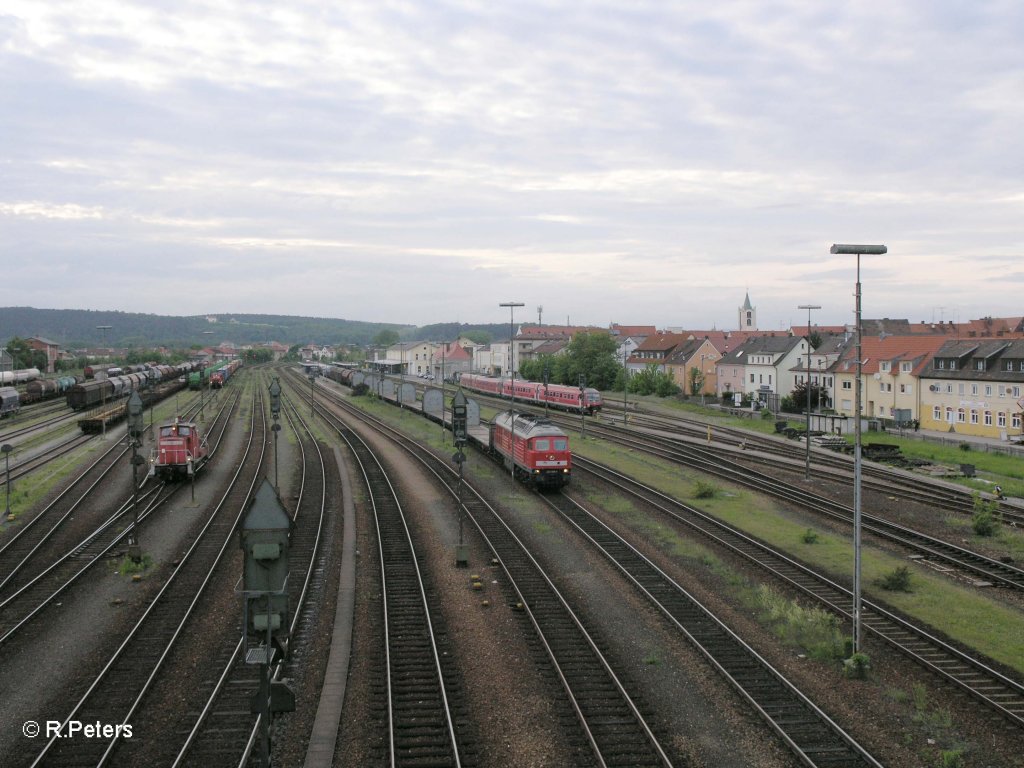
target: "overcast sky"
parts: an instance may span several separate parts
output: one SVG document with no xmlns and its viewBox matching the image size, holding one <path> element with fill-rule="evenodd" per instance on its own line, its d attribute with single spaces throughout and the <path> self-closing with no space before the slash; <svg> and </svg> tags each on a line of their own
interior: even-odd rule
<svg viewBox="0 0 1024 768">
<path fill-rule="evenodd" d="M 406 323 L 506 321 L 500 301 L 524 301 L 515 319 L 578 323 L 737 328 L 739 307 L 748 291 L 762 329 L 807 322 L 797 304 L 820 304 L 811 319 L 822 324 L 853 322 L 855 257 L 829 255 L 831 243 L 885 243 L 890 254 L 861 259 L 864 316 L 930 321 L 1024 314 L 1024 8 L 1020 0 L 811 2 L 383 0 L 337 2 L 214 0 L 4 0 L 0 13 L 0 305 L 125 310 L 163 314 L 270 313 Z"/>
</svg>

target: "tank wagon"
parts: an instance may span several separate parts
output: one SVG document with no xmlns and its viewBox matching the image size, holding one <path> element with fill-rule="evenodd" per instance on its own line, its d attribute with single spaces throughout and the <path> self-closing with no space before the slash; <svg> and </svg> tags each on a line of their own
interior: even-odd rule
<svg viewBox="0 0 1024 768">
<path fill-rule="evenodd" d="M 541 404 L 578 413 L 582 410 L 589 415 L 601 410 L 603 406 L 603 398 L 597 389 L 551 384 L 546 386 L 542 383 L 516 379 L 514 383 L 515 399 L 530 403 Z M 459 379 L 459 385 L 467 389 L 510 399 L 513 395 L 513 380 L 472 374 L 462 374 Z"/>
<path fill-rule="evenodd" d="M 547 419 L 538 415 L 504 411 L 495 415 L 489 430 L 489 450 L 501 458 L 506 467 L 518 478 L 529 484 L 545 488 L 559 488 L 568 483 L 571 473 L 571 454 L 567 435 Z"/>
<path fill-rule="evenodd" d="M 40 371 L 36 368 L 28 368 L 26 369 L 0 371 L 0 385 L 6 385 L 23 384 L 34 380 L 40 377 Z"/>
<path fill-rule="evenodd" d="M 0 418 L 17 413 L 21 405 L 20 395 L 16 388 L 12 387 L 0 387 Z"/>
<path fill-rule="evenodd" d="M 67 376 L 54 379 L 38 379 L 27 383 L 22 403 L 30 403 L 53 398 L 65 394 L 74 385 L 85 381 L 84 377 Z"/>
<path fill-rule="evenodd" d="M 149 474 L 166 480 L 181 479 L 191 475 L 208 460 L 208 446 L 198 426 L 193 422 L 187 422 L 176 420 L 165 424 L 157 430 L 157 443 L 151 454 Z"/>
</svg>

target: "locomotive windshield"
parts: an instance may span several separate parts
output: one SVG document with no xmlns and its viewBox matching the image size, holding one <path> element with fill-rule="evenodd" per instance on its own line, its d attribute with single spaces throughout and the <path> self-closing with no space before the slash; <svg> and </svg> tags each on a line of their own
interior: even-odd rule
<svg viewBox="0 0 1024 768">
<path fill-rule="evenodd" d="M 568 447 L 567 443 L 567 439 L 563 438 L 555 438 L 553 442 L 554 442 L 554 449 L 558 451 L 565 451 Z"/>
<path fill-rule="evenodd" d="M 545 451 L 550 450 L 550 443 L 549 439 L 545 438 L 541 438 L 534 441 L 534 449 L 540 451 Z"/>
</svg>

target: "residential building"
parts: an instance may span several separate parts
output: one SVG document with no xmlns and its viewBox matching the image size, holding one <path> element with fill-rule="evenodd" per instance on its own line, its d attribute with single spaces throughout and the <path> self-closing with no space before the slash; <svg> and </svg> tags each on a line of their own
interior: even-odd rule
<svg viewBox="0 0 1024 768">
<path fill-rule="evenodd" d="M 1024 409 L 1024 339 L 948 340 L 934 353 L 929 364 L 920 376 L 920 424 L 922 428 L 1001 439 L 1024 439 L 1021 414 Z"/>
<path fill-rule="evenodd" d="M 905 421 L 921 420 L 921 375 L 929 367 L 932 356 L 947 342 L 939 335 L 867 336 L 862 334 L 861 346 L 862 396 L 861 416 L 871 419 L 896 420 L 902 413 Z M 855 414 L 857 367 L 856 337 L 845 341 L 840 357 L 829 369 L 836 379 L 833 406 L 837 413 L 851 417 Z"/>
<path fill-rule="evenodd" d="M 721 356 L 708 339 L 699 339 L 689 338 L 674 348 L 667 358 L 665 367 L 685 395 L 702 394 L 713 394 L 717 391 L 716 382 L 716 364 Z M 691 381 L 698 385 L 696 391 L 691 391 Z"/>
</svg>

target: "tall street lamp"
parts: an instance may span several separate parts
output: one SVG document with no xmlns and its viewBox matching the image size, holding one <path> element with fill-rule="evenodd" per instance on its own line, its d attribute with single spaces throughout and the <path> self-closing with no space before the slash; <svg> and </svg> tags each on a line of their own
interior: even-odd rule
<svg viewBox="0 0 1024 768">
<path fill-rule="evenodd" d="M 106 331 L 111 330 L 113 326 L 109 325 L 97 325 L 95 328 L 101 332 L 101 337 L 104 348 L 105 348 Z M 102 439 L 105 440 L 105 430 L 107 419 L 105 413 L 101 418 L 101 427 Z M 102 398 L 102 404 L 105 408 L 106 400 L 106 392 L 104 391 Z M 109 359 L 109 354 L 105 355 L 105 359 Z M 105 349 L 108 353 L 110 351 Z"/>
<path fill-rule="evenodd" d="M 807 358 L 806 379 L 805 383 L 807 390 L 806 436 L 805 481 L 810 481 L 810 424 L 811 402 L 811 363 L 810 359 L 811 353 L 811 344 L 810 340 L 811 328 L 811 310 L 817 309 L 821 309 L 821 305 L 814 305 L 806 304 L 804 305 L 798 305 L 798 309 L 807 309 L 808 313 L 808 320 L 807 333 L 805 339 L 807 346 Z"/>
<path fill-rule="evenodd" d="M 830 254 L 856 255 L 855 313 L 857 374 L 855 389 L 855 434 L 854 511 L 854 567 L 853 596 L 853 653 L 859 653 L 861 646 L 861 477 L 862 471 L 861 424 L 862 372 L 863 363 L 862 352 L 860 259 L 862 255 L 883 255 L 887 253 L 887 246 L 880 244 L 832 244 Z"/>
<path fill-rule="evenodd" d="M 521 302 L 502 302 L 498 306 L 510 308 L 510 328 L 509 351 L 509 367 L 511 374 L 511 397 L 512 401 L 511 414 L 511 443 L 512 455 L 514 458 L 514 451 L 515 435 L 514 430 L 516 413 L 514 409 L 515 395 L 514 383 L 515 377 L 514 352 L 514 308 L 526 306 Z M 515 489 L 515 465 L 513 460 L 511 463 L 512 467 L 511 471 L 512 479 L 512 492 L 514 495 Z"/>
</svg>

